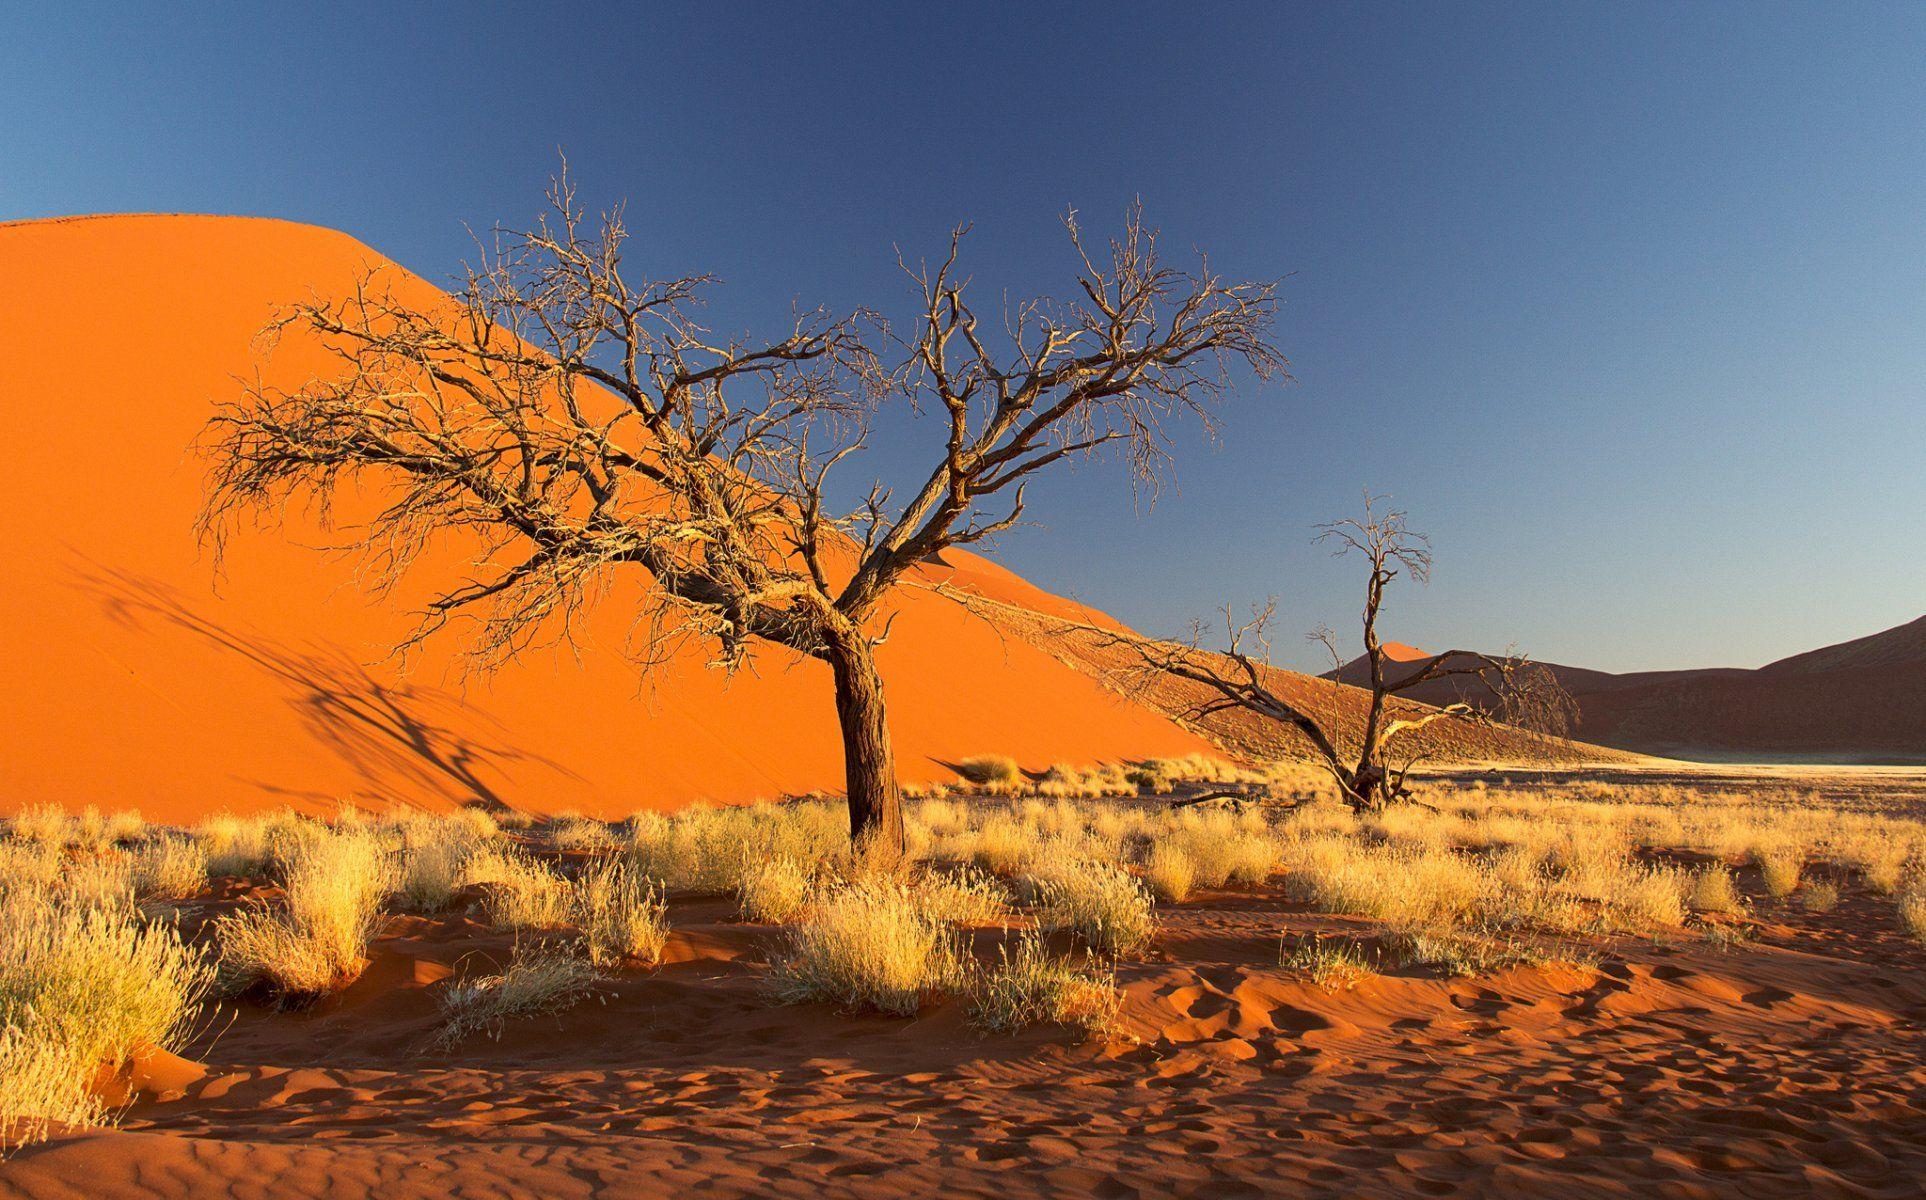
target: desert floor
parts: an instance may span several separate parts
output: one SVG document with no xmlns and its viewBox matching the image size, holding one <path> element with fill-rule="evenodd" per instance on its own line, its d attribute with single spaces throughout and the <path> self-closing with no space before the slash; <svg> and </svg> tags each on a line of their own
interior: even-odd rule
<svg viewBox="0 0 1926 1200">
<path fill-rule="evenodd" d="M 437 1020 L 434 985 L 479 959 L 505 959 L 510 939 L 466 916 L 389 918 L 366 975 L 320 1010 L 294 1015 L 230 1004 L 180 1061 L 148 1063 L 120 1128 L 59 1137 L 0 1163 L 0 1196 L 53 1200 L 161 1196 L 1028 1196 L 1918 1196 L 1926 1192 L 1926 948 L 1905 936 L 1890 901 L 1842 878 L 1838 907 L 1821 913 L 1770 898 L 1750 869 L 1738 876 L 1753 905 L 1752 937 L 1728 945 L 1687 932 L 1591 942 L 1588 964 L 1517 967 L 1466 979 L 1412 967 L 1333 991 L 1279 965 L 1281 947 L 1316 931 L 1373 942 L 1373 921 L 1312 913 L 1274 888 L 1215 890 L 1160 908 L 1162 929 L 1151 952 L 1117 967 L 1126 1002 L 1117 1036 L 1092 1044 L 1059 1030 L 983 1035 L 952 1000 L 909 1020 L 770 1004 L 763 991 L 765 960 L 783 931 L 738 922 L 728 899 L 672 899 L 672 940 L 661 967 L 618 974 L 594 1001 L 437 1050 L 426 1047 Z M 1908 816 L 1926 812 L 1926 774 L 1800 771 L 1800 785 Z M 239 902 L 231 888 L 202 903 L 203 916 Z M 978 930 L 977 953 L 989 955 L 1001 932 Z M 1721 786 L 1742 786 L 1744 771 L 1720 768 Z"/>
</svg>

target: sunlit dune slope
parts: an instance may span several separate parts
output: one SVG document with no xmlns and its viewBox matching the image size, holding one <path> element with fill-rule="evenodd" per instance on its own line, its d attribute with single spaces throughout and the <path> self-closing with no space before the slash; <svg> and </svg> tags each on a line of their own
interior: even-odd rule
<svg viewBox="0 0 1926 1200">
<path fill-rule="evenodd" d="M 543 650 L 480 680 L 455 670 L 456 631 L 430 643 L 402 672 L 383 653 L 410 626 L 405 601 L 376 601 L 354 584 L 354 561 L 314 550 L 322 535 L 295 513 L 284 533 L 243 531 L 232 547 L 220 583 L 191 530 L 203 496 L 204 462 L 190 448 L 215 402 L 236 396 L 235 376 L 255 373 L 292 387 L 333 365 L 317 348 L 289 339 L 264 359 L 255 336 L 279 304 L 344 287 L 368 266 L 383 265 L 402 296 L 429 301 L 433 290 L 344 234 L 275 220 L 129 215 L 0 225 L 0 390 L 9 423 L 0 482 L 0 533 L 11 554 L 0 610 L 7 638 L 0 701 L 0 812 L 39 802 L 137 807 L 159 819 L 278 805 L 395 804 L 442 807 L 484 798 L 527 809 L 610 813 L 841 787 L 841 763 L 827 668 L 771 648 L 735 678 L 705 668 L 700 646 L 683 652 L 645 682 L 619 655 L 634 614 L 633 581 L 596 611 L 580 654 Z M 928 588 L 909 589 L 882 655 L 900 764 L 907 779 L 954 778 L 941 764 L 981 752 L 1010 753 L 1029 766 L 1211 751 L 1207 742 Z M 923 583 L 979 589 L 1009 602 L 1098 617 L 968 553 L 929 566 Z M 460 560 L 455 553 L 423 564 L 424 582 L 450 583 Z"/>
</svg>

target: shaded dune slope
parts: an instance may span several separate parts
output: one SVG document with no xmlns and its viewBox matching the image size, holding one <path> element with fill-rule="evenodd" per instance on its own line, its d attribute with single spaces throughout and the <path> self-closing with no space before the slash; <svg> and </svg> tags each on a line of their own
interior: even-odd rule
<svg viewBox="0 0 1926 1200">
<path fill-rule="evenodd" d="M 1894 629 L 1782 659 L 1757 669 L 1718 668 L 1618 674 L 1545 663 L 1580 703 L 1579 736 L 1587 741 L 1651 754 L 1809 758 L 1877 762 L 1926 762 L 1926 616 Z M 1406 695 L 1430 704 L 1450 703 L 1464 693 L 1466 681 L 1454 678 L 1421 684 Z M 1335 677 L 1350 683 L 1366 678 L 1368 667 L 1360 658 L 1346 664 Z M 1397 671 L 1408 673 L 1431 661 L 1430 655 L 1400 660 Z"/>
</svg>

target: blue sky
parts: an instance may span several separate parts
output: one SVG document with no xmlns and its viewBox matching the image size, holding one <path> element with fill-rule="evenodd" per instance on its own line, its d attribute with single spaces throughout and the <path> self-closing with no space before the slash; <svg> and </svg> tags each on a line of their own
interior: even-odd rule
<svg viewBox="0 0 1926 1200">
<path fill-rule="evenodd" d="M 1473 5 L 436 5 L 208 6 L 190 14 L 92 5 L 20 6 L 0 54 L 0 219 L 115 210 L 265 214 L 342 228 L 432 279 L 449 277 L 472 248 L 464 228 L 529 217 L 562 147 L 592 200 L 628 199 L 632 256 L 661 274 L 713 270 L 727 281 L 710 314 L 722 328 L 770 328 L 797 301 L 903 310 L 892 247 L 933 254 L 956 221 L 975 221 L 968 261 L 983 296 L 1063 293 L 1073 282 L 1058 219 L 1068 205 L 1101 230 L 1140 195 L 1172 252 L 1202 246 L 1225 273 L 1288 277 L 1279 335 L 1298 382 L 1231 396 L 1220 447 L 1180 430 L 1179 491 L 1138 512 L 1116 464 L 1086 466 L 1034 489 L 1036 526 L 1005 537 L 997 557 L 1034 579 L 1164 633 L 1229 601 L 1279 594 L 1286 632 L 1354 618 L 1358 573 L 1309 545 L 1311 525 L 1352 511 L 1362 488 L 1392 493 L 1437 544 L 1433 585 L 1397 596 L 1391 632 L 1419 645 L 1521 646 L 1542 658 L 1609 669 L 1751 664 L 1890 626 L 1926 613 L 1926 6 L 1729 4 Z M 905 479 L 933 431 L 895 431 L 875 468 Z M 1282 656 L 1314 664 L 1287 636 Z"/>
</svg>

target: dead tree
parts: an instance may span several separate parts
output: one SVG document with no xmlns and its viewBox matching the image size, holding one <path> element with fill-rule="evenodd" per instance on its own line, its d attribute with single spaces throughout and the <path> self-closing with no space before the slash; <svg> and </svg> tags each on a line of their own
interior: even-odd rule
<svg viewBox="0 0 1926 1200">
<path fill-rule="evenodd" d="M 298 304 L 270 328 L 316 335 L 340 363 L 340 374 L 291 391 L 253 384 L 210 421 L 211 485 L 201 529 L 215 547 L 244 513 L 265 521 L 302 499 L 366 556 L 375 588 L 391 588 L 432 543 L 452 540 L 469 552 L 470 576 L 431 600 L 401 650 L 461 617 L 474 620 L 468 660 L 488 667 L 570 634 L 622 566 L 646 581 L 632 651 L 646 669 L 684 638 L 702 639 L 721 669 L 740 667 L 756 643 L 771 643 L 829 664 L 842 736 L 852 836 L 860 859 L 885 864 L 903 852 L 902 817 L 876 648 L 888 629 L 885 599 L 920 562 L 1011 528 L 1024 512 L 1026 483 L 1057 462 L 1121 449 L 1136 480 L 1155 482 L 1169 458 L 1168 421 L 1187 412 L 1209 422 L 1234 364 L 1269 379 L 1287 366 L 1268 338 L 1277 304 L 1275 284 L 1224 281 L 1203 263 L 1189 272 L 1165 265 L 1137 209 L 1104 253 L 1087 246 L 1072 215 L 1065 221 L 1080 268 L 1074 300 L 1026 302 L 986 329 L 970 304 L 956 261 L 967 229 L 957 229 L 939 266 L 906 269 L 918 292 L 915 322 L 899 337 L 870 312 L 839 318 L 808 312 L 776 341 L 718 340 L 692 318 L 710 276 L 655 280 L 625 266 L 621 210 L 589 219 L 563 172 L 532 231 L 501 231 L 445 307 L 411 307 L 370 277 L 343 299 Z M 888 402 L 933 415 L 943 431 L 926 474 L 900 505 L 880 481 L 854 506 L 832 507 L 829 472 L 865 450 L 873 416 Z M 332 520 L 338 492 L 368 482 L 381 499 L 372 514 Z"/>
<path fill-rule="evenodd" d="M 1226 607 L 1224 619 L 1225 650 L 1207 650 L 1201 624 L 1183 642 L 1111 637 L 1134 652 L 1137 670 L 1170 675 L 1205 687 L 1207 698 L 1186 715 L 1198 720 L 1231 709 L 1247 710 L 1298 731 L 1333 778 L 1344 800 L 1357 811 L 1377 811 L 1408 796 L 1407 774 L 1421 757 L 1415 750 L 1393 765 L 1392 754 L 1420 731 L 1442 721 L 1493 722 L 1534 667 L 1525 658 L 1455 650 L 1432 658 L 1400 676 L 1389 666 L 1377 628 L 1388 586 L 1403 574 L 1423 584 L 1432 568 L 1428 539 L 1408 528 L 1404 511 L 1378 512 L 1375 499 L 1366 495 L 1364 516 L 1318 526 L 1317 541 L 1335 543 L 1338 555 L 1361 554 L 1369 566 L 1362 615 L 1366 702 L 1362 724 L 1354 735 L 1333 681 L 1333 702 L 1328 708 L 1288 698 L 1267 678 L 1274 597 L 1240 623 Z M 1456 677 L 1471 681 L 1495 700 L 1491 706 L 1460 699 L 1437 708 L 1399 700 L 1400 695 L 1428 682 Z M 1326 628 L 1312 634 L 1342 667 L 1336 636 Z"/>
</svg>

